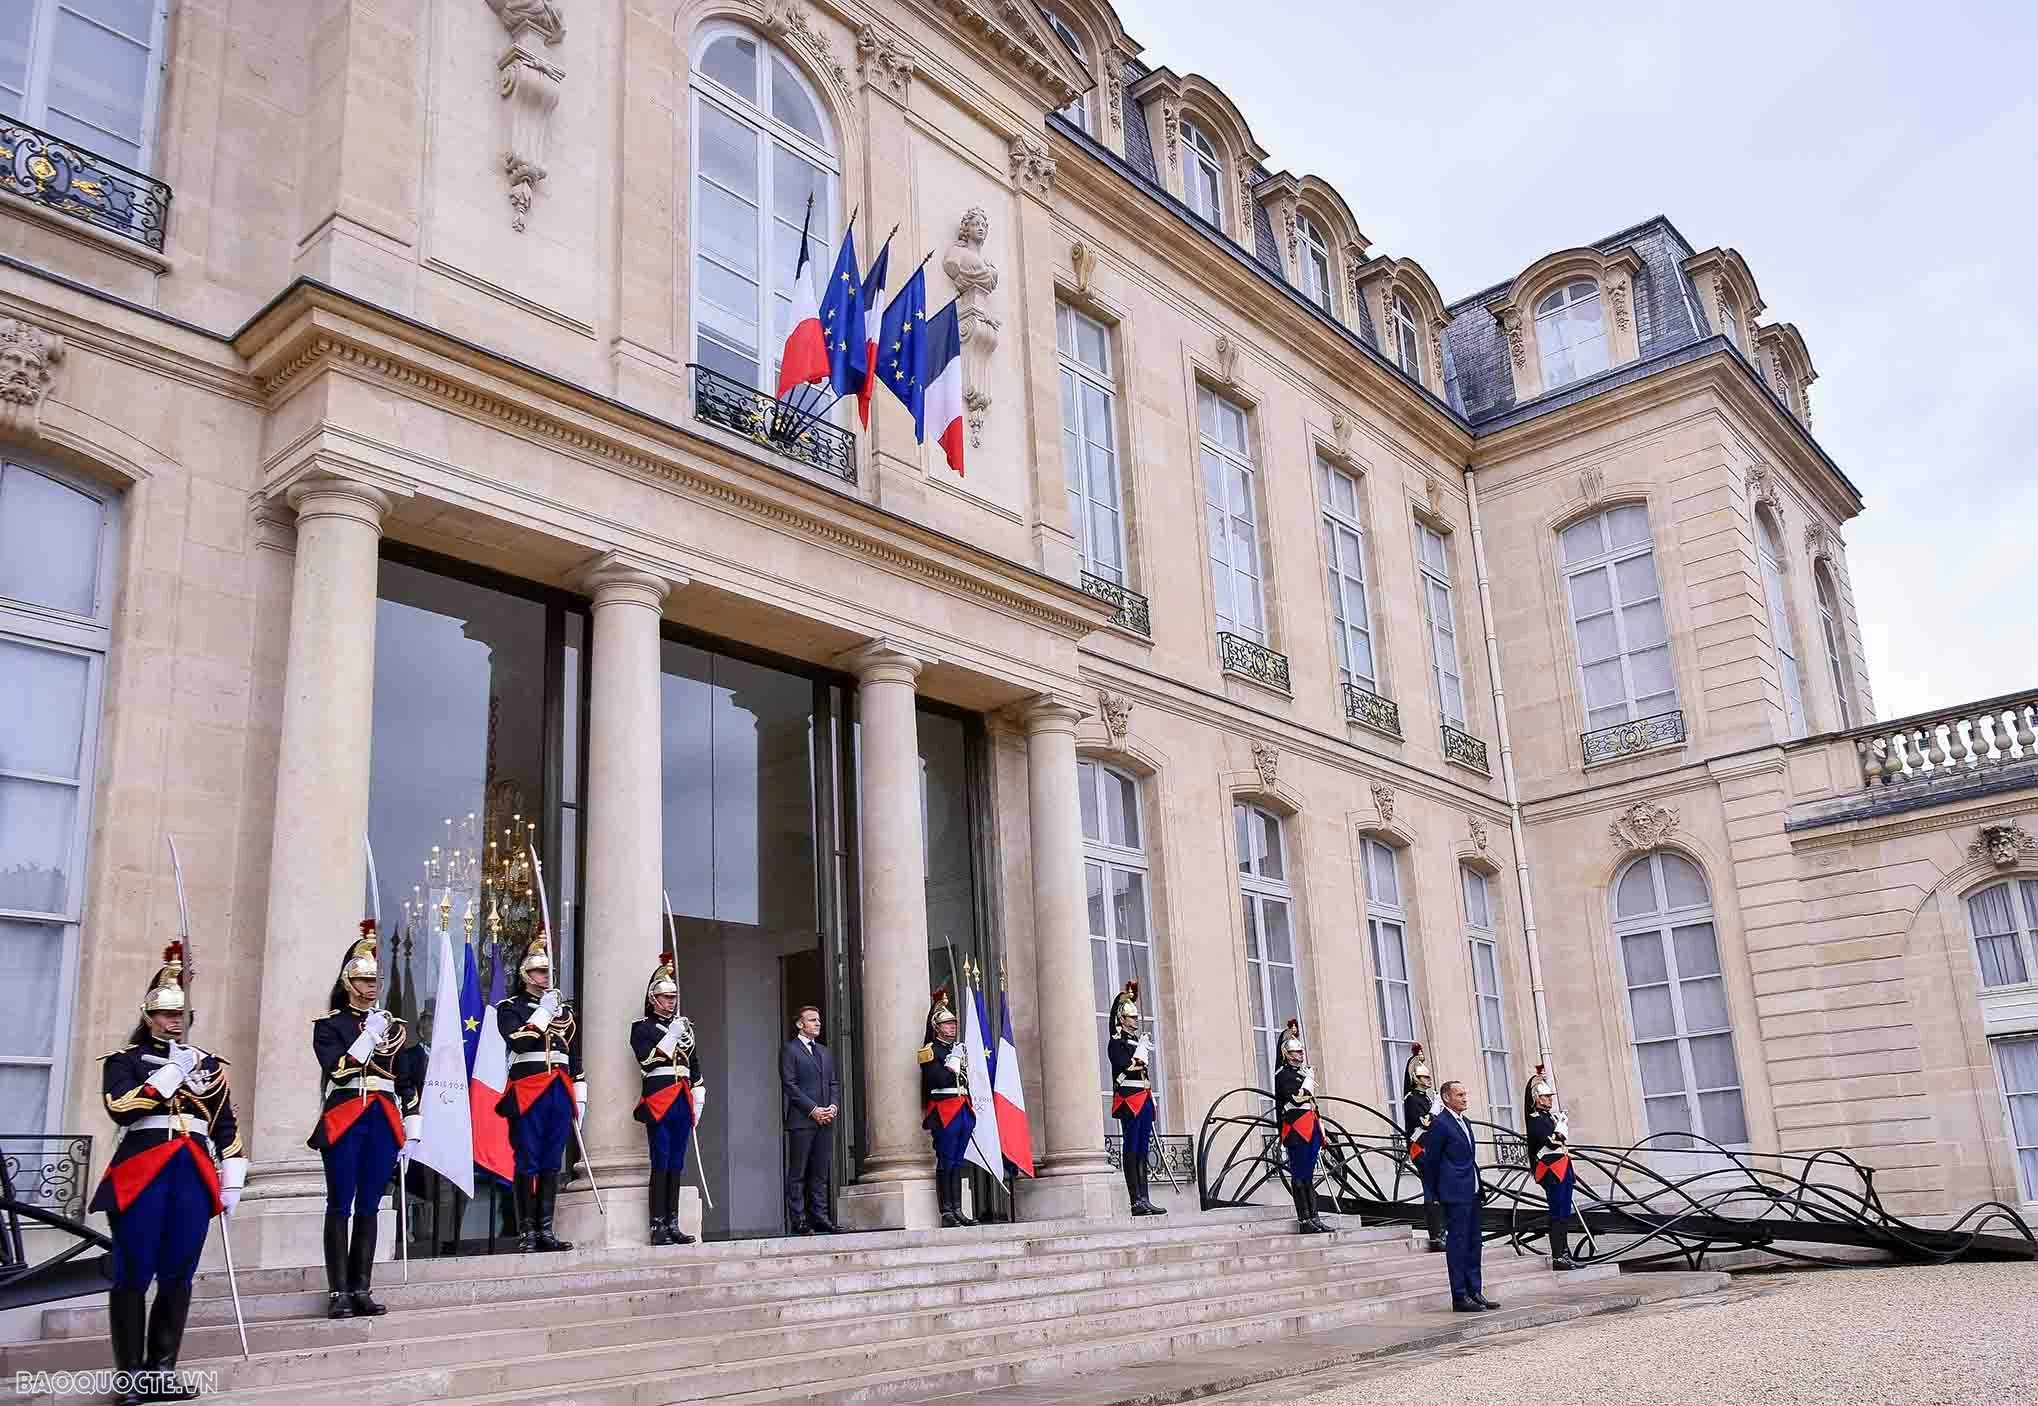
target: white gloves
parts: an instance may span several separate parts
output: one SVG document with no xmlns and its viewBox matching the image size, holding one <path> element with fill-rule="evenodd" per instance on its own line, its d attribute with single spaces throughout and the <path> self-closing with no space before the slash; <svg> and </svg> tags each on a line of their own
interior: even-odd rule
<svg viewBox="0 0 2038 1406">
<path fill-rule="evenodd" d="M 1436 1094 L 1432 1093 L 1429 1097 L 1428 1114 L 1433 1119 L 1441 1109 L 1441 1100 Z"/>
<path fill-rule="evenodd" d="M 547 989 L 539 999 L 538 1005 L 549 1016 L 556 1017 L 562 1006 L 562 999 L 558 991 L 554 989 Z"/>
<path fill-rule="evenodd" d="M 194 1071 L 198 1062 L 198 1053 L 194 1047 L 173 1041 L 168 1046 L 168 1058 L 186 1078 Z"/>
<path fill-rule="evenodd" d="M 964 1059 L 961 1053 L 952 1051 L 945 1061 L 945 1066 L 953 1073 L 960 1073 L 964 1067 Z"/>
<path fill-rule="evenodd" d="M 1559 1141 L 1568 1141 L 1568 1116 L 1560 1113 L 1554 1120 L 1554 1129 L 1556 1137 Z"/>
<path fill-rule="evenodd" d="M 547 990 L 540 998 L 538 1004 L 526 1023 L 540 1032 L 545 1031 L 557 1016 L 561 1007 L 561 999 L 556 990 Z"/>
<path fill-rule="evenodd" d="M 388 1029 L 390 1018 L 385 1010 L 377 1008 L 369 1011 L 365 1017 L 363 1026 L 364 1032 L 372 1036 L 379 1042 Z"/>
<path fill-rule="evenodd" d="M 1153 1051 L 1150 1040 L 1146 1035 L 1142 1034 L 1136 1044 L 1133 1053 L 1133 1060 L 1144 1061 Z"/>
<path fill-rule="evenodd" d="M 158 1068 L 146 1082 L 146 1086 L 156 1093 L 160 1098 L 167 1100 L 174 1094 L 184 1081 L 185 1071 L 174 1062 L 167 1062 Z"/>
<path fill-rule="evenodd" d="M 422 1136 L 422 1114 L 411 1114 L 404 1117 L 403 1122 L 406 1148 L 420 1140 Z"/>
<path fill-rule="evenodd" d="M 1313 1067 L 1304 1067 L 1303 1072 L 1303 1079 L 1300 1087 L 1303 1093 L 1313 1095 L 1315 1087 Z"/>
<path fill-rule="evenodd" d="M 695 1122 L 698 1126 L 706 1100 L 706 1091 L 704 1087 L 694 1085 L 690 1090 L 690 1098 Z"/>
<path fill-rule="evenodd" d="M 246 1180 L 249 1164 L 246 1157 L 229 1157 L 221 1163 L 221 1196 L 223 1213 L 230 1214 L 236 1207 Z"/>
<path fill-rule="evenodd" d="M 665 1034 L 658 1042 L 656 1048 L 661 1055 L 669 1058 L 676 1048 L 682 1032 L 677 1019 L 669 1026 Z"/>
<path fill-rule="evenodd" d="M 584 1119 L 585 1108 L 588 1100 L 588 1085 L 583 1081 L 576 1081 L 574 1087 L 577 1114 Z"/>
<path fill-rule="evenodd" d="M 358 1065 L 366 1062 L 375 1049 L 378 1042 L 378 1036 L 365 1026 L 362 1032 L 347 1049 L 347 1056 Z"/>
</svg>

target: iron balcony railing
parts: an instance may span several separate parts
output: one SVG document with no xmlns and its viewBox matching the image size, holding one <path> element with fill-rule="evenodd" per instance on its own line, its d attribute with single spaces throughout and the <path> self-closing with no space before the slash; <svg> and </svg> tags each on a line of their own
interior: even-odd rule
<svg viewBox="0 0 2038 1406">
<path fill-rule="evenodd" d="M 1263 645 L 1232 633 L 1220 631 L 1217 635 L 1222 669 L 1287 693 L 1291 688 L 1288 660 L 1286 656 Z"/>
<path fill-rule="evenodd" d="M 1443 754 L 1447 760 L 1460 764 L 1486 775 L 1490 775 L 1487 746 L 1483 741 L 1453 726 L 1448 722 L 1443 722 L 1441 726 Z"/>
<path fill-rule="evenodd" d="M 851 484 L 857 481 L 854 435 L 818 415 L 828 402 L 824 394 L 810 389 L 800 394 L 813 397 L 810 405 L 806 400 L 779 400 L 702 365 L 690 363 L 694 387 L 694 412 L 696 419 L 733 431 L 772 453 L 779 454 Z"/>
<path fill-rule="evenodd" d="M 9 1193 L 17 1202 L 73 1220 L 84 1218 L 90 1188 L 87 1179 L 91 1160 L 92 1136 L 78 1134 L 44 1135 L 0 1132 L 0 1164 L 4 1164 L 4 1181 Z"/>
<path fill-rule="evenodd" d="M 25 200 L 135 242 L 160 253 L 165 247 L 165 228 L 172 192 L 166 184 L 75 146 L 47 132 L 12 119 L 0 118 L 0 188 Z"/>
<path fill-rule="evenodd" d="M 1081 573 L 1081 589 L 1117 607 L 1111 623 L 1150 638 L 1149 598 L 1120 584 L 1088 571 Z"/>
<path fill-rule="evenodd" d="M 1581 738 L 1584 762 L 1587 766 L 1684 742 L 1687 736 L 1682 710 L 1673 710 L 1651 717 L 1625 722 L 1583 734 Z"/>
<path fill-rule="evenodd" d="M 1392 700 L 1347 681 L 1342 684 L 1345 714 L 1349 721 L 1397 739 L 1403 736 L 1398 705 Z"/>
</svg>

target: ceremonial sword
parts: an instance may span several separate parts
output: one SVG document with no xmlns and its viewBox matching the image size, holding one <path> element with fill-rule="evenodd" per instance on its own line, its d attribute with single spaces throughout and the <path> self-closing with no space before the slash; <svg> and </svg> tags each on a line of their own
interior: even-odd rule
<svg viewBox="0 0 2038 1406">
<path fill-rule="evenodd" d="M 196 972 L 192 943 L 187 894 L 179 855 L 173 836 L 164 832 L 171 858 L 180 914 L 180 940 L 182 945 L 186 1002 L 186 1036 L 194 1022 L 195 1012 L 189 999 L 189 994 Z M 231 1241 L 223 1214 L 220 1218 L 220 1235 L 238 1333 L 244 1360 L 251 1358 L 231 1248 Z"/>
<path fill-rule="evenodd" d="M 690 1123 L 690 1134 L 693 1152 L 693 1162 L 707 1209 L 713 1210 L 713 1201 L 707 1185 L 698 1142 L 698 1116 Z M 661 889 L 661 894 L 668 931 L 670 957 L 677 981 L 677 962 L 676 926 L 667 891 Z M 675 1019 L 680 1017 L 675 997 Z"/>
<path fill-rule="evenodd" d="M 556 939 L 550 918 L 549 901 L 544 885 L 542 865 L 533 841 L 527 840 L 527 851 L 533 867 L 533 876 L 541 907 L 541 918 L 546 936 L 548 970 L 556 987 L 558 972 L 555 947 Z M 572 1108 L 572 1121 L 576 1138 L 579 1143 L 591 1190 L 599 1212 L 606 1218 L 606 1209 L 593 1170 L 593 1159 L 585 1139 L 576 1096 L 569 1099 Z"/>
<path fill-rule="evenodd" d="M 408 1284 L 408 1255 L 406 1169 L 409 1152 L 408 1137 L 399 1148 L 396 1197 L 399 1216 L 399 1246 L 404 1284 Z M 378 938 L 381 932 L 380 887 L 371 839 L 364 830 L 364 846 L 372 912 Z M 400 954 L 393 935 L 390 940 L 392 978 L 389 985 L 393 986 L 395 964 Z M 366 1103 L 368 1096 L 368 1077 L 364 1069 L 362 1081 L 362 1103 Z M 394 1057 L 392 1057 L 391 1080 L 393 1092 L 395 1087 Z"/>
</svg>

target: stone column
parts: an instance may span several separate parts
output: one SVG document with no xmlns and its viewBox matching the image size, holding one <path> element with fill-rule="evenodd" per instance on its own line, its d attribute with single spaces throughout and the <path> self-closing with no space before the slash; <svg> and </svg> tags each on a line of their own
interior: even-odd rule
<svg viewBox="0 0 2038 1406">
<path fill-rule="evenodd" d="M 316 1263 L 323 1192 L 318 1159 L 303 1146 L 316 1106 L 316 1074 L 309 1047 L 310 1025 L 323 1011 L 345 938 L 353 931 L 366 899 L 365 840 L 368 809 L 379 539 L 391 498 L 367 483 L 319 474 L 291 486 L 285 496 L 298 515 L 269 870 L 259 1023 L 253 1067 L 232 1072 L 254 1171 L 248 1205 L 234 1219 L 246 1262 L 267 1265 Z"/>
<path fill-rule="evenodd" d="M 881 638 L 843 655 L 837 663 L 857 675 L 861 738 L 859 786 L 862 956 L 862 1029 L 857 1055 L 864 1073 L 868 1151 L 857 1185 L 844 1187 L 838 1203 L 844 1225 L 850 1229 L 925 1228 L 939 1223 L 930 1146 L 920 1123 L 920 1092 L 913 1052 L 921 1043 L 929 997 L 923 828 L 914 682 L 928 659 Z"/>
<path fill-rule="evenodd" d="M 1020 1206 L 1027 1219 L 1109 1215 L 1128 1207 L 1121 1180 L 1111 1172 L 1104 1151 L 1098 1104 L 1090 942 L 1086 915 L 1075 731 L 1084 710 L 1062 699 L 1042 695 L 1019 712 L 1027 737 L 1030 840 L 1035 925 L 1036 1007 L 1040 1014 L 1045 1159 L 1039 1179 L 1021 1183 Z"/>
<path fill-rule="evenodd" d="M 660 620 L 671 582 L 610 551 L 583 568 L 575 584 L 592 599 L 583 938 L 584 954 L 576 1000 L 589 1102 L 582 1130 L 608 1214 L 597 1211 L 591 1196 L 571 1195 L 562 1209 L 574 1238 L 603 1239 L 610 1244 L 644 1244 L 647 1232 L 644 1138 L 630 1113 L 638 1095 L 638 1075 L 624 1034 L 642 1012 L 643 991 L 662 944 L 662 755 L 660 681 Z"/>
</svg>

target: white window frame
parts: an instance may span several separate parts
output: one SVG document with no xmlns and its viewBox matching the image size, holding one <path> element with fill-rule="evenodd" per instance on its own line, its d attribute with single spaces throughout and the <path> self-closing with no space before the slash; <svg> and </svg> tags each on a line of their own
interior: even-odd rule
<svg viewBox="0 0 2038 1406">
<path fill-rule="evenodd" d="M 166 59 L 165 40 L 169 0 L 157 0 L 149 7 L 149 32 L 146 38 L 117 30 L 72 8 L 68 0 L 11 0 L 12 4 L 30 8 L 26 48 L 25 91 L 17 117 L 28 125 L 50 131 L 48 91 L 59 12 L 71 13 L 77 21 L 146 48 L 144 89 L 139 113 L 140 129 L 135 142 L 137 154 L 131 162 L 113 154 L 105 145 L 79 140 L 76 144 L 93 155 L 146 174 L 152 170 L 155 152 L 156 124 Z M 65 119 L 125 144 L 127 139 L 83 118 L 66 113 Z"/>
<path fill-rule="evenodd" d="M 1547 293 L 1535 303 L 1534 325 L 1545 391 L 1600 373 L 1610 367 L 1612 351 L 1600 286 L 1594 278 L 1574 279 Z M 1583 326 L 1584 319 L 1577 311 L 1590 305 L 1598 330 L 1573 337 L 1573 329 Z"/>
<path fill-rule="evenodd" d="M 1180 124 L 1183 159 L 1183 200 L 1193 213 L 1220 231 L 1225 229 L 1225 192 L 1224 163 L 1217 146 L 1197 124 L 1185 118 Z M 1209 188 L 1205 189 L 1198 176 L 1207 176 Z"/>
<path fill-rule="evenodd" d="M 1793 739 L 1805 737 L 1807 731 L 1802 672 L 1790 620 L 1788 589 L 1780 539 L 1773 517 L 1766 509 L 1758 508 L 1756 512 L 1757 541 L 1772 639 L 1784 706 L 1787 736 Z"/>
<path fill-rule="evenodd" d="M 1845 629 L 1840 611 L 1837 588 L 1831 572 L 1822 561 L 1813 564 L 1813 580 L 1822 636 L 1834 690 L 1837 728 L 1844 729 L 1852 725 L 1851 691 L 1848 682 L 1849 669 L 1845 641 Z"/>
<path fill-rule="evenodd" d="M 774 394 L 784 339 L 777 332 L 778 293 L 774 286 L 776 223 L 771 152 L 774 143 L 824 172 L 827 198 L 816 203 L 809 247 L 809 279 L 825 281 L 834 231 L 839 227 L 842 178 L 832 109 L 792 55 L 749 26 L 724 20 L 705 23 L 694 36 L 688 72 L 689 210 L 689 360 L 701 363 L 702 295 L 698 264 L 703 259 L 727 267 L 707 251 L 701 236 L 701 185 L 706 179 L 700 152 L 703 105 L 714 107 L 731 120 L 752 130 L 757 139 L 757 295 L 758 381 L 751 387 L 768 396 Z M 715 41 L 733 35 L 752 41 L 759 48 L 759 101 L 754 102 L 721 85 L 700 69 L 703 58 Z M 769 84 L 773 58 L 783 62 L 812 105 L 827 142 L 821 145 L 771 114 Z M 709 337 L 733 356 L 744 354 L 710 331 Z M 730 275 L 750 281 L 750 276 L 731 267 Z M 796 252 L 797 232 L 786 235 Z M 839 419 L 844 413 L 839 406 L 831 415 Z"/>
<path fill-rule="evenodd" d="M 64 907 L 52 910 L 0 909 L 0 919 L 53 929 L 59 949 L 59 971 L 50 1052 L 48 1056 L 0 1055 L 0 1066 L 42 1068 L 49 1078 L 42 1129 L 20 1128 L 21 1132 L 53 1134 L 63 1131 L 68 1105 L 69 1060 L 82 942 L 82 916 L 86 895 L 107 658 L 111 643 L 120 501 L 107 487 L 40 463 L 9 455 L 0 464 L 0 474 L 34 473 L 97 501 L 101 506 L 93 612 L 79 614 L 39 604 L 0 598 L 0 637 L 25 646 L 85 657 L 88 666 L 76 779 L 13 771 L 0 772 L 1 777 L 74 786 L 77 796 L 67 857 L 67 881 Z"/>
<path fill-rule="evenodd" d="M 1565 608 L 1577 661 L 1578 698 L 1587 732 L 1676 710 L 1680 705 L 1674 657 L 1670 650 L 1661 574 L 1654 557 L 1653 530 L 1648 524 L 1646 508 L 1640 504 L 1617 504 L 1589 517 L 1577 520 L 1559 529 L 1558 552 Z M 1614 624 L 1616 654 L 1588 660 L 1576 598 L 1577 579 L 1596 573 L 1605 574 L 1610 603 L 1608 612 L 1593 612 L 1584 619 L 1596 619 L 1609 612 Z M 1587 669 L 1614 660 L 1620 664 L 1622 718 L 1596 721 L 1587 680 Z M 1640 694 L 1632 661 L 1640 655 L 1662 649 L 1669 686 L 1666 693 Z M 1647 556 L 1657 594 L 1624 601 L 1620 593 L 1620 569 L 1623 564 Z M 1660 644 L 1635 645 L 1626 615 L 1654 602 L 1663 618 L 1664 638 Z M 1623 508 L 1642 510 L 1645 530 L 1640 541 L 1612 546 L 1612 515 Z M 1564 536 L 1587 523 L 1599 523 L 1599 550 L 1574 561 L 1567 558 Z M 1658 700 L 1647 705 L 1650 711 L 1643 711 L 1643 699 Z M 1599 709 L 1609 709 L 1616 705 L 1608 702 Z"/>
<path fill-rule="evenodd" d="M 1722 332 L 1736 349 L 1742 348 L 1741 322 L 1737 307 L 1731 300 L 1722 299 L 1719 304 L 1722 322 Z"/>
<path fill-rule="evenodd" d="M 1263 807 L 1243 801 L 1233 805 L 1234 835 L 1238 848 L 1237 869 L 1245 943 L 1246 980 L 1251 992 L 1258 992 L 1264 1023 L 1252 1021 L 1250 993 L 1246 1015 L 1255 1049 L 1256 1069 L 1264 1088 L 1271 1089 L 1274 1061 L 1273 1043 L 1290 1013 L 1299 1016 L 1302 1006 L 1300 971 L 1301 938 L 1294 899 L 1292 854 L 1282 817 Z M 1281 963 L 1270 957 L 1266 943 L 1267 913 L 1280 910 L 1288 932 L 1289 960 Z M 1255 828 L 1263 826 L 1279 856 L 1278 873 L 1270 873 L 1251 837 Z"/>
<path fill-rule="evenodd" d="M 1090 67 L 1090 57 L 1086 47 L 1073 29 L 1055 10 L 1043 7 L 1044 17 L 1057 35 L 1072 51 L 1076 59 L 1087 72 Z M 1097 136 L 1097 129 L 1093 122 L 1092 91 L 1086 89 L 1059 110 L 1062 116 L 1078 127 L 1087 135 Z"/>
<path fill-rule="evenodd" d="M 1362 867 L 1366 883 L 1366 921 L 1369 951 L 1374 971 L 1376 1006 L 1383 1059 L 1383 1077 L 1390 1104 L 1398 1100 L 1405 1063 L 1421 1037 L 1420 1007 L 1408 931 L 1409 917 L 1402 899 L 1404 878 L 1400 870 L 1400 851 L 1378 840 L 1367 838 L 1361 841 Z M 1393 1029 L 1394 998 L 1397 994 L 1405 1001 L 1409 1027 L 1405 1038 L 1397 1037 Z M 1386 958 L 1390 945 L 1398 957 L 1399 977 L 1392 976 Z M 1379 882 L 1383 871 L 1388 876 L 1389 884 Z"/>
<path fill-rule="evenodd" d="M 1641 1121 L 1645 1132 L 1653 1132 L 1648 1104 L 1652 1101 L 1643 1079 L 1641 1052 L 1643 1045 L 1675 1044 L 1682 1076 L 1682 1089 L 1653 1096 L 1656 1102 L 1682 1096 L 1690 1132 L 1730 1149 L 1749 1145 L 1746 1136 L 1736 1141 L 1713 1136 L 1706 1127 L 1701 1096 L 1731 1092 L 1738 1098 L 1744 1133 L 1749 1125 L 1745 1078 L 1739 1074 L 1739 1057 L 1716 909 L 1703 870 L 1687 858 L 1658 850 L 1638 857 L 1621 867 L 1608 890 L 1608 906 L 1612 919 L 1612 935 L 1624 985 L 1626 1022 L 1636 1087 L 1642 1098 Z M 1695 1040 L 1726 1037 L 1734 1060 L 1735 1084 L 1698 1087 L 1691 1046 Z M 1684 975 L 1680 969 L 1674 934 L 1676 929 L 1701 924 L 1710 926 L 1718 972 Z M 1721 983 L 1721 1003 L 1728 1013 L 1726 1025 L 1694 1030 L 1688 1022 L 1683 989 L 1689 983 L 1715 979 Z M 1643 1039 L 1634 1014 L 1636 991 L 1667 987 L 1671 1003 L 1673 1034 Z M 1653 934 L 1661 944 L 1667 980 L 1637 984 L 1627 962 L 1626 938 Z M 1667 856 L 1692 866 L 1707 894 L 1704 903 L 1671 908 L 1660 861 Z M 1618 893 L 1629 872 L 1648 864 L 1656 907 L 1653 913 L 1623 918 L 1618 915 Z M 1667 1139 L 1651 1148 L 1679 1150 Z"/>
<path fill-rule="evenodd" d="M 1420 327 L 1419 320 L 1412 304 L 1404 293 L 1395 292 L 1388 310 L 1392 331 L 1391 342 L 1397 363 L 1406 374 L 1419 383 L 1423 382 Z"/>
<path fill-rule="evenodd" d="M 1454 602 L 1449 565 L 1449 535 L 1416 520 L 1417 558 L 1423 589 L 1423 598 L 1433 686 L 1442 719 L 1460 731 L 1467 727 L 1461 659 L 1456 651 Z"/>
<path fill-rule="evenodd" d="M 1257 507 L 1258 481 L 1251 455 L 1251 416 L 1246 409 L 1199 384 L 1198 425 L 1206 495 L 1206 546 L 1211 560 L 1217 629 L 1269 647 L 1270 631 L 1266 607 L 1264 547 L 1259 531 Z M 1232 447 L 1211 430 L 1228 410 L 1239 419 L 1240 444 Z M 1238 605 L 1241 591 L 1249 593 L 1258 624 L 1241 620 Z M 1241 561 L 1236 547 L 1242 536 L 1250 545 L 1251 561 Z"/>
<path fill-rule="evenodd" d="M 1093 965 L 1101 945 L 1107 978 L 1102 1006 L 1095 1013 L 1100 1042 L 1098 1046 L 1104 1128 L 1108 1135 L 1119 1130 L 1109 1111 L 1112 1090 L 1107 1045 L 1113 1033 L 1108 1024 L 1111 1003 L 1128 979 L 1140 979 L 1139 1003 L 1142 1029 L 1154 1048 L 1148 1062 L 1157 1125 L 1161 1117 L 1163 1077 L 1157 984 L 1158 958 L 1152 920 L 1151 868 L 1146 846 L 1148 832 L 1139 777 L 1091 757 L 1078 761 L 1079 784 L 1092 804 L 1084 814 L 1083 832 L 1086 886 L 1091 868 L 1100 871 L 1104 933 L 1089 932 Z M 1117 931 L 1118 915 L 1112 900 L 1112 874 L 1137 875 L 1144 941 L 1134 941 Z M 1119 782 L 1129 783 L 1131 829 L 1138 843 L 1129 846 L 1113 842 L 1106 836 L 1107 788 Z M 1146 973 L 1127 969 L 1121 964 L 1120 946 L 1145 947 Z M 1091 833 L 1090 818 L 1096 819 L 1096 833 Z"/>
<path fill-rule="evenodd" d="M 1997 1070 L 2007 1137 L 2018 1183 L 2020 1201 L 2026 1205 L 2038 1204 L 2038 1080 L 2029 1088 L 2014 1088 L 2004 1054 L 2006 1047 L 2038 1046 L 2038 1035 L 2025 1034 L 1990 1040 L 1992 1062 Z M 2019 1134 L 2017 1112 L 2020 1101 L 2030 1110 L 2025 1126 L 2030 1129 L 2028 1142 Z"/>
<path fill-rule="evenodd" d="M 1514 1077 L 1505 1012 L 1505 984 L 1499 944 L 1498 896 L 1488 875 L 1468 865 L 1460 865 L 1460 886 L 1472 974 L 1474 1029 L 1478 1032 L 1490 1122 L 1518 1132 Z"/>
<path fill-rule="evenodd" d="M 1978 983 L 1983 992 L 1992 994 L 2038 983 L 2038 877 L 2022 876 L 1982 885 L 1963 896 L 1963 906 Z M 2006 890 L 2012 925 L 2007 931 L 1983 933 L 1977 925 L 1976 903 L 1983 895 L 1998 890 Z M 1984 954 L 1984 943 L 1990 944 L 1989 951 L 2005 954 L 1992 960 Z M 2018 968 L 2013 976 L 2004 956 L 2015 959 Z M 2003 980 L 1991 979 L 1995 972 L 2003 973 Z"/>
<path fill-rule="evenodd" d="M 1377 637 L 1371 618 L 1371 594 L 1367 576 L 1365 534 L 1361 518 L 1363 489 L 1361 476 L 1331 463 L 1320 453 L 1316 456 L 1319 490 L 1323 506 L 1326 575 L 1337 645 L 1339 681 L 1379 694 Z M 1348 587 L 1356 587 L 1362 607 L 1357 620 L 1348 619 L 1346 596 Z M 1338 484 L 1348 485 L 1352 507 L 1348 512 L 1338 505 Z M 1362 673 L 1357 663 L 1361 643 L 1368 668 Z"/>
<path fill-rule="evenodd" d="M 1084 570 L 1119 585 L 1129 585 L 1113 362 L 1112 328 L 1065 303 L 1057 303 L 1057 342 L 1062 389 L 1064 482 L 1071 523 Z M 1089 461 L 1092 447 L 1108 453 L 1110 468 L 1109 498 L 1096 497 Z M 1103 351 L 1103 365 L 1094 367 L 1083 359 L 1078 331 L 1085 327 L 1096 329 Z M 1086 388 L 1104 396 L 1103 443 L 1099 444 L 1083 394 Z M 1104 545 L 1096 528 L 1095 509 L 1109 512 L 1112 534 L 1108 544 L 1116 561 L 1106 562 L 1098 549 Z M 1072 462 L 1072 447 L 1081 462 Z"/>
<path fill-rule="evenodd" d="M 1308 214 L 1297 212 L 1296 221 L 1299 243 L 1299 274 L 1301 290 L 1306 298 L 1327 313 L 1335 313 L 1333 304 L 1334 290 L 1328 241 Z"/>
</svg>

